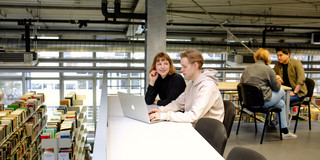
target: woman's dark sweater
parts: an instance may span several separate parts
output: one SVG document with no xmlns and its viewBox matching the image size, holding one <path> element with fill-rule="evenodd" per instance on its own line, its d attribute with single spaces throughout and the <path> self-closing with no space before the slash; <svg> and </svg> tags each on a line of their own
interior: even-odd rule
<svg viewBox="0 0 320 160">
<path fill-rule="evenodd" d="M 164 79 L 159 75 L 154 85 L 154 86 L 149 85 L 147 89 L 147 91 L 145 95 L 145 102 L 149 105 L 153 104 L 154 101 L 158 94 L 159 94 L 160 100 L 158 100 L 157 105 L 160 106 L 164 106 L 168 104 L 172 101 L 174 100 L 185 90 L 186 84 L 183 78 L 180 74 L 175 73 L 171 75 L 167 75 Z"/>
</svg>

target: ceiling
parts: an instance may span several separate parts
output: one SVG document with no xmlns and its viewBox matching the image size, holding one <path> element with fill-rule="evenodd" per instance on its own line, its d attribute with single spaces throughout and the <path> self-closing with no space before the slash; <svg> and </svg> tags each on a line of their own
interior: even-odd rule
<svg viewBox="0 0 320 160">
<path fill-rule="evenodd" d="M 253 49 L 264 46 L 267 48 L 284 47 L 289 47 L 293 49 L 298 53 L 307 54 L 320 54 L 320 45 L 312 43 L 312 35 L 319 36 L 320 30 L 320 0 L 227 0 L 167 0 L 167 39 L 172 40 L 167 42 L 167 46 L 168 50 L 177 51 L 189 47 L 195 48 L 199 47 L 206 48 L 211 51 L 219 52 L 223 53 L 235 49 L 245 52 L 247 50 L 238 42 L 237 38 L 249 47 Z M 55 43 L 61 46 L 70 44 L 79 43 L 84 45 L 91 43 L 93 47 L 102 41 L 108 41 L 115 49 L 124 48 L 134 42 L 138 50 L 143 47 L 144 43 L 138 40 L 144 39 L 145 0 L 109 0 L 106 6 L 105 0 L 9 0 L 0 0 L 0 33 L 1 39 L 0 46 L 10 50 L 14 48 L 15 44 L 19 44 L 24 40 L 25 30 L 25 24 L 30 24 L 31 36 L 44 37 L 59 37 L 59 40 L 38 40 L 39 49 L 49 49 L 48 44 Z M 103 15 L 102 4 L 107 8 L 107 14 Z M 115 3 L 120 5 L 120 12 L 116 11 Z M 232 34 L 238 37 L 234 38 Z"/>
</svg>

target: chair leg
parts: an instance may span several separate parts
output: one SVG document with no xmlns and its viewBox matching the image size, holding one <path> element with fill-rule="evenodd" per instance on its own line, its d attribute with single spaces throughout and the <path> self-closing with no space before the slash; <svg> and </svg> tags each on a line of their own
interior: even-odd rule
<svg viewBox="0 0 320 160">
<path fill-rule="evenodd" d="M 257 133 L 257 128 L 256 117 L 256 113 L 254 111 L 254 116 L 255 128 L 255 133 Z"/>
<path fill-rule="evenodd" d="M 296 116 L 296 120 L 294 129 L 294 133 L 296 133 L 296 130 L 299 117 L 301 104 L 299 104 L 298 112 Z"/>
<path fill-rule="evenodd" d="M 309 123 L 309 130 L 311 130 L 311 114 L 310 107 L 310 103 L 308 103 L 308 109 Z"/>
<path fill-rule="evenodd" d="M 240 123 L 242 116 L 243 111 L 243 107 L 242 106 L 240 113 L 240 115 L 237 129 L 236 134 L 237 135 L 238 135 L 239 127 L 240 127 Z"/>
<path fill-rule="evenodd" d="M 266 117 L 263 129 L 261 139 L 260 144 L 262 144 L 264 137 L 265 129 L 268 122 L 268 118 L 267 118 L 269 115 L 269 111 L 266 115 Z"/>
<path fill-rule="evenodd" d="M 278 112 L 279 121 L 278 119 L 279 123 L 279 128 L 280 136 L 280 140 L 282 140 L 282 136 L 281 129 L 282 128 L 281 123 L 281 119 L 280 112 Z"/>
</svg>

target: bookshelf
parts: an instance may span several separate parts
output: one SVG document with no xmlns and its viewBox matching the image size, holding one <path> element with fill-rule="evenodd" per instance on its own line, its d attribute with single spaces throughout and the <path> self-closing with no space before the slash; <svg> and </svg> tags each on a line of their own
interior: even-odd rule
<svg viewBox="0 0 320 160">
<path fill-rule="evenodd" d="M 0 159 L 14 159 L 21 160 L 19 159 L 27 160 L 32 159 L 38 156 L 34 156 L 38 150 L 32 150 L 34 145 L 39 145 L 39 136 L 41 132 L 41 129 L 45 123 L 46 119 L 45 112 L 46 114 L 46 105 L 43 104 L 44 100 L 44 95 L 40 93 L 41 94 L 36 95 L 35 92 L 30 92 L 22 96 L 20 100 L 16 100 L 16 103 L 9 105 L 15 107 L 11 108 L 7 106 L 4 111 L 0 111 L 2 115 L 8 113 L 4 116 L 1 116 L 0 120 L 1 122 L 0 126 L 1 130 L 0 153 Z M 8 117 L 11 117 L 9 123 L 4 123 Z M 33 122 L 35 118 L 39 121 Z M 28 100 L 32 99 L 32 103 Z"/>
<path fill-rule="evenodd" d="M 50 118 L 48 121 L 47 127 L 52 124 L 56 122 L 56 132 L 52 133 L 54 137 L 48 135 L 52 135 L 45 129 L 44 133 L 41 135 L 42 139 L 41 143 L 41 147 L 43 150 L 42 159 L 44 160 L 51 159 L 49 160 L 65 159 L 80 160 L 85 159 L 85 151 L 84 147 L 86 142 L 86 137 L 87 131 L 85 126 L 87 121 L 86 115 L 87 107 L 83 105 L 83 100 L 86 97 L 73 93 L 69 93 L 65 98 L 65 99 L 60 101 L 60 105 Z"/>
</svg>

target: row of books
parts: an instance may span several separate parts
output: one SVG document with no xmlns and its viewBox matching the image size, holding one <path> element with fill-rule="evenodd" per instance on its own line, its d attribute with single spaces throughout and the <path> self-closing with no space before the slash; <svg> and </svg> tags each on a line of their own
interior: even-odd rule
<svg viewBox="0 0 320 160">
<path fill-rule="evenodd" d="M 1 142 L 0 151 L 0 159 L 18 159 L 25 155 L 25 157 L 30 156 L 29 151 L 30 153 L 30 147 L 36 142 L 35 136 L 28 136 L 27 131 L 28 133 L 27 121 L 32 118 L 34 118 L 40 114 L 44 114 L 41 110 L 46 110 L 46 106 L 41 106 L 38 110 L 38 114 L 33 112 L 39 107 L 33 105 L 39 105 L 38 101 L 43 102 L 44 98 L 43 94 L 36 95 L 34 91 L 32 93 L 28 93 L 23 96 L 20 100 L 16 100 L 13 104 L 7 106 L 4 111 L 0 111 L 0 144 Z M 30 99 L 37 97 L 39 99 Z M 37 127 L 32 127 L 30 128 L 34 129 Z M 35 114 L 32 116 L 30 115 Z"/>
<path fill-rule="evenodd" d="M 41 140 L 46 139 L 56 139 L 54 138 L 61 139 L 67 139 L 72 140 L 74 136 L 72 136 L 76 126 L 76 120 L 77 116 L 75 111 L 67 111 L 65 115 L 60 111 L 55 111 L 53 117 L 52 115 L 50 119 L 48 122 L 46 127 L 41 135 Z M 59 154 L 58 152 L 59 159 L 67 159 L 69 160 L 72 156 L 73 151 L 73 147 L 69 148 L 59 148 Z M 43 159 L 45 160 L 49 160 L 54 159 L 54 152 L 53 148 L 48 148 L 50 149 L 46 149 L 43 155 Z"/>
<path fill-rule="evenodd" d="M 74 92 L 71 92 L 66 95 L 68 96 L 65 96 L 65 99 L 60 101 L 60 105 L 66 105 L 68 107 L 79 105 L 83 105 L 83 100 L 85 99 L 85 95 L 78 95 Z"/>
</svg>

